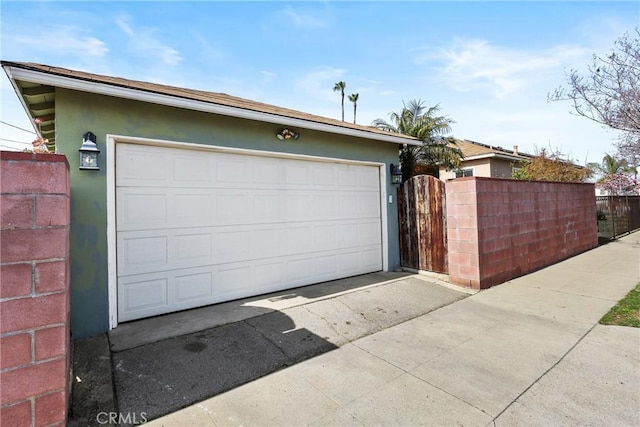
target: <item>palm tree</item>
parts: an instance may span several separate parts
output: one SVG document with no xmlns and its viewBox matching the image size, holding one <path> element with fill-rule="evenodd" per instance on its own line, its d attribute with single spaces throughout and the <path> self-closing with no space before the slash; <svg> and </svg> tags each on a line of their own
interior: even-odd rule
<svg viewBox="0 0 640 427">
<path fill-rule="evenodd" d="M 418 164 L 424 164 L 432 166 L 443 166 L 450 170 L 460 168 L 462 153 L 460 149 L 455 146 L 454 138 L 443 136 L 451 132 L 451 125 L 455 122 L 448 117 L 436 115 L 440 109 L 439 105 L 426 108 L 422 100 L 412 100 L 407 103 L 403 103 L 403 107 L 400 113 L 390 112 L 390 122 L 377 118 L 372 124 L 379 129 L 415 137 L 423 142 L 420 146 L 405 146 L 400 153 L 400 163 L 402 167 L 403 182 L 412 177 Z"/>
<path fill-rule="evenodd" d="M 588 163 L 587 168 L 601 176 L 596 182 L 596 186 L 606 190 L 611 194 L 617 194 L 620 190 L 625 190 L 624 185 L 632 186 L 634 182 L 637 182 L 637 168 L 630 165 L 626 159 L 620 159 L 606 153 L 601 163 Z M 635 177 L 631 180 L 631 174 Z"/>
<path fill-rule="evenodd" d="M 349 101 L 351 101 L 352 102 L 354 107 L 353 112 L 353 123 L 356 124 L 356 118 L 357 102 L 360 94 L 356 93 L 354 94 L 349 95 Z"/>
<path fill-rule="evenodd" d="M 588 167 L 603 175 L 611 175 L 623 172 L 632 172 L 634 168 L 629 166 L 626 160 L 622 159 L 618 159 L 614 157 L 607 153 L 606 152 L 600 164 L 594 163 L 590 163 Z"/>
<path fill-rule="evenodd" d="M 345 93 L 344 91 L 346 87 L 346 83 L 344 81 L 340 81 L 336 83 L 335 84 L 333 90 L 335 92 L 341 91 L 341 97 L 342 117 L 342 121 L 344 121 L 344 101 Z"/>
</svg>

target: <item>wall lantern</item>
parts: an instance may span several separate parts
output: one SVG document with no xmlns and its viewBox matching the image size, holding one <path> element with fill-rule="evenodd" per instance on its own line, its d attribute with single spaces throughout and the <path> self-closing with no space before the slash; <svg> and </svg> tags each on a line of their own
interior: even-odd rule
<svg viewBox="0 0 640 427">
<path fill-rule="evenodd" d="M 391 165 L 390 163 L 391 183 L 394 184 L 402 184 L 402 173 L 400 165 L 395 165 L 392 163 Z"/>
<path fill-rule="evenodd" d="M 292 131 L 286 128 L 277 133 L 276 135 L 278 139 L 283 140 L 296 140 L 300 138 L 300 134 Z"/>
<path fill-rule="evenodd" d="M 90 170 L 99 170 L 98 159 L 98 155 L 100 151 L 97 147 L 96 142 L 96 135 L 89 131 L 83 135 L 83 140 L 80 150 L 79 148 L 80 156 L 80 164 L 79 169 Z"/>
</svg>

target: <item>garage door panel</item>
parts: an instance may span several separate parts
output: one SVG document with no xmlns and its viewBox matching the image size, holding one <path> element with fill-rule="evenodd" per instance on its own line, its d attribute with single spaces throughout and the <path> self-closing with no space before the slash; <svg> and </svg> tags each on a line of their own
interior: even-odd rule
<svg viewBox="0 0 640 427">
<path fill-rule="evenodd" d="M 295 189 L 297 185 L 299 189 L 301 187 L 307 188 L 310 182 L 311 166 L 307 163 L 296 161 L 292 161 L 285 164 L 285 179 L 284 183 L 286 187 L 290 189 Z"/>
<path fill-rule="evenodd" d="M 187 184 L 191 186 L 196 185 L 206 185 L 211 184 L 215 175 L 215 163 L 210 161 L 210 158 L 206 156 L 199 156 L 195 154 L 187 155 L 171 155 L 173 176 L 172 177 L 173 184 Z"/>
<path fill-rule="evenodd" d="M 169 299 L 168 295 L 169 291 L 169 280 L 165 277 L 160 278 L 134 278 L 129 280 L 125 280 L 120 284 L 122 294 L 119 299 L 120 306 L 119 313 L 132 313 L 147 312 L 161 310 L 168 306 Z M 126 315 L 124 320 L 127 320 Z"/>
<path fill-rule="evenodd" d="M 340 272 L 357 274 L 357 271 L 361 270 L 360 261 L 360 251 L 352 251 L 354 252 L 349 252 L 341 254 L 339 260 L 340 266 L 339 264 Z"/>
<path fill-rule="evenodd" d="M 356 241 L 358 245 L 366 246 L 369 245 L 381 245 L 381 236 L 379 232 L 379 223 L 375 221 L 368 221 L 366 222 L 362 222 L 358 224 L 358 237 Z"/>
<path fill-rule="evenodd" d="M 118 144 L 116 152 L 117 258 L 119 321 L 124 321 L 375 271 L 382 269 L 379 167 L 350 164 L 317 162 L 304 159 L 287 159 L 181 149 Z"/>
<path fill-rule="evenodd" d="M 168 224 L 167 199 L 166 195 L 146 192 L 138 192 L 134 194 L 123 193 L 120 198 L 117 209 L 118 211 L 118 217 L 121 223 L 123 229 L 132 228 L 137 229 L 142 226 L 150 226 L 163 227 Z"/>
<path fill-rule="evenodd" d="M 314 275 L 321 280 L 330 280 L 327 278 L 336 276 L 338 271 L 337 260 L 337 256 L 334 254 L 329 254 L 322 256 L 318 256 L 314 258 Z"/>
<path fill-rule="evenodd" d="M 285 242 L 288 250 L 287 254 L 301 254 L 310 252 L 312 247 L 313 227 L 309 226 L 290 226 L 286 231 L 286 238 Z"/>
<path fill-rule="evenodd" d="M 168 166 L 168 153 L 159 151 L 152 152 L 146 148 L 137 147 L 133 145 L 128 145 L 119 149 L 117 166 L 118 170 L 116 178 L 116 186 L 123 186 L 132 185 L 137 186 L 141 185 L 148 186 L 165 186 L 170 173 Z"/>
<path fill-rule="evenodd" d="M 310 195 L 306 194 L 287 194 L 285 201 L 285 209 L 284 220 L 288 222 L 291 221 L 300 221 L 307 220 L 311 217 Z"/>
<path fill-rule="evenodd" d="M 305 224 L 293 223 L 267 227 L 260 225 L 184 228 L 118 232 L 118 275 L 139 274 L 176 268 L 188 268 L 214 264 L 223 264 L 251 260 L 267 259 L 282 256 L 313 255 L 350 248 L 361 249 L 368 246 L 382 244 L 377 220 L 345 220 L 340 223 L 331 223 L 316 221 Z"/>
<path fill-rule="evenodd" d="M 255 259 L 272 258 L 270 257 L 285 255 L 287 251 L 287 246 L 282 244 L 282 238 L 284 235 L 284 228 L 280 227 L 261 229 L 257 229 L 251 233 L 251 247 L 252 245 L 251 257 Z"/>
<path fill-rule="evenodd" d="M 335 178 L 334 166 L 331 164 L 321 164 L 313 168 L 313 183 L 315 188 L 320 189 L 326 186 L 334 186 L 336 181 Z"/>
<path fill-rule="evenodd" d="M 374 191 L 378 190 L 380 185 L 379 180 L 379 172 L 374 168 L 358 168 L 358 186 L 361 188 L 365 188 Z"/>
<path fill-rule="evenodd" d="M 357 186 L 358 178 L 357 170 L 355 168 L 347 167 L 341 167 L 338 173 L 338 178 L 339 176 L 338 182 L 341 187 L 349 187 L 353 188 Z"/>
<path fill-rule="evenodd" d="M 169 220 L 165 226 L 181 227 L 206 226 L 212 225 L 213 214 L 215 207 L 215 200 L 210 194 L 199 192 L 200 193 L 182 194 L 177 194 L 172 197 L 169 206 Z"/>
<path fill-rule="evenodd" d="M 220 295 L 226 295 L 235 292 L 243 294 L 249 294 L 252 287 L 252 282 L 251 278 L 252 272 L 252 267 L 245 263 L 240 264 L 227 264 L 218 266 L 214 268 L 214 282 L 215 284 L 214 293 Z"/>
<path fill-rule="evenodd" d="M 181 303 L 195 300 L 210 299 L 213 295 L 213 273 L 210 271 L 204 271 L 206 272 L 177 275 L 175 279 L 175 303 Z"/>
<path fill-rule="evenodd" d="M 168 240 L 166 236 L 132 236 L 120 240 L 118 266 L 122 268 L 119 272 L 125 273 L 128 271 L 151 270 L 166 269 L 168 261 Z"/>
<path fill-rule="evenodd" d="M 377 271 L 382 269 L 380 257 L 379 248 L 377 247 L 373 247 L 367 250 L 362 250 L 360 253 L 360 269 L 365 270 Z"/>
<path fill-rule="evenodd" d="M 211 233 L 201 233 L 197 234 L 175 234 L 176 244 L 171 246 L 175 247 L 175 257 L 176 261 L 199 262 L 203 262 L 207 263 L 211 261 L 213 257 L 213 241 Z"/>
<path fill-rule="evenodd" d="M 281 221 L 283 209 L 282 208 L 282 197 L 278 194 L 260 194 L 253 197 L 253 210 L 254 216 L 259 212 L 263 222 L 277 222 Z"/>
<path fill-rule="evenodd" d="M 379 218 L 380 214 L 380 200 L 378 194 L 366 194 L 362 195 L 358 195 L 356 199 L 358 203 L 358 217 L 365 218 Z"/>
<path fill-rule="evenodd" d="M 258 185 L 263 184 L 277 184 L 283 181 L 282 180 L 283 168 L 281 164 L 274 159 L 266 158 L 261 159 L 256 159 L 253 166 L 253 183 Z"/>
<path fill-rule="evenodd" d="M 332 219 L 339 218 L 337 210 L 335 208 L 337 204 L 336 202 L 337 196 L 330 194 L 321 194 L 313 196 L 312 200 L 312 204 L 311 208 L 313 219 L 320 220 L 327 220 Z"/>
<path fill-rule="evenodd" d="M 310 279 L 313 265 L 313 260 L 310 256 L 306 258 L 298 259 L 290 259 L 287 263 L 286 267 L 287 271 L 287 281 L 290 283 L 302 283 Z"/>
<path fill-rule="evenodd" d="M 215 231 L 213 238 L 215 242 L 214 247 L 214 253 L 213 257 L 216 263 L 226 263 L 237 262 L 246 259 L 247 255 L 251 253 L 251 237 L 250 232 L 237 228 L 238 229 L 227 231 Z"/>
<path fill-rule="evenodd" d="M 216 213 L 215 217 L 222 223 L 242 223 L 250 221 L 252 214 L 251 206 L 252 206 L 250 195 L 223 194 L 216 197 Z"/>
<path fill-rule="evenodd" d="M 268 262 L 256 263 L 254 270 L 254 279 L 253 288 L 257 290 L 260 289 L 272 289 L 280 286 L 285 281 L 286 273 L 286 264 L 280 259 L 276 261 Z"/>
<path fill-rule="evenodd" d="M 329 224 L 325 225 L 318 225 L 314 227 L 314 239 L 312 247 L 316 250 L 321 251 L 326 251 L 333 250 L 337 248 L 337 244 L 336 235 L 337 235 L 336 228 L 337 226 L 333 224 Z"/>
<path fill-rule="evenodd" d="M 249 164 L 250 159 L 240 156 L 221 154 L 217 156 L 216 183 L 231 184 L 232 188 L 234 184 L 246 184 L 251 182 L 249 177 L 246 172 L 252 170 Z"/>
</svg>

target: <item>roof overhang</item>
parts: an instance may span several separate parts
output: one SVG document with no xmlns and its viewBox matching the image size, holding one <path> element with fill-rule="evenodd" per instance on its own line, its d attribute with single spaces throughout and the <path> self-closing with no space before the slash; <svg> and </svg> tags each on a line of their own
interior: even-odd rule
<svg viewBox="0 0 640 427">
<path fill-rule="evenodd" d="M 365 127 L 358 129 L 319 122 L 218 104 L 132 88 L 58 75 L 37 70 L 23 68 L 16 64 L 8 62 L 3 62 L 3 67 L 29 117 L 35 119 L 33 105 L 22 91 L 18 82 L 24 82 L 43 85 L 47 87 L 57 87 L 139 101 L 203 112 L 306 129 L 367 139 L 403 145 L 421 145 L 421 141 L 411 137 L 370 131 Z"/>
<path fill-rule="evenodd" d="M 513 161 L 517 161 L 519 162 L 527 159 L 520 156 L 512 155 L 497 153 L 487 153 L 485 154 L 475 155 L 473 156 L 465 157 L 461 160 L 466 161 L 477 160 L 490 158 L 494 158 Z"/>
</svg>

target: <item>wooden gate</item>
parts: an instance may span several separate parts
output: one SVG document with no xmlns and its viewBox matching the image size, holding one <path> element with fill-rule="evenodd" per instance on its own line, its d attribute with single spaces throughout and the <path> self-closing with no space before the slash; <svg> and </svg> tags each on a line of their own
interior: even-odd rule
<svg viewBox="0 0 640 427">
<path fill-rule="evenodd" d="M 398 188 L 399 225 L 401 265 L 406 268 L 443 273 L 448 273 L 446 222 L 445 186 L 444 182 L 432 176 L 424 175 L 419 175 L 408 180 Z"/>
</svg>

